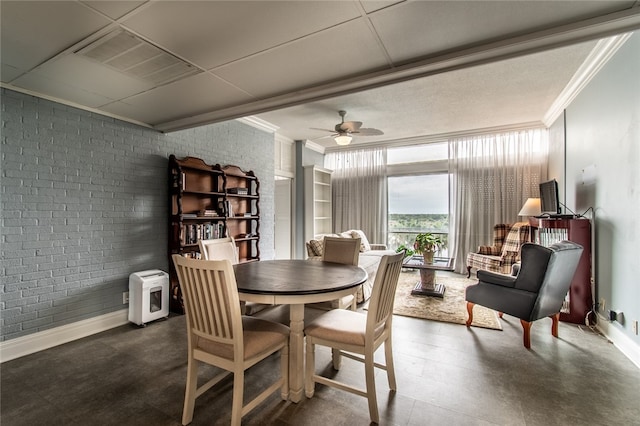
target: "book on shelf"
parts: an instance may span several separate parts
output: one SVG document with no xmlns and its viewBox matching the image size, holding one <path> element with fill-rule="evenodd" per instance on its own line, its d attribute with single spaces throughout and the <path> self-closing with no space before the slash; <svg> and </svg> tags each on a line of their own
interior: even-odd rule
<svg viewBox="0 0 640 426">
<path fill-rule="evenodd" d="M 200 260 L 202 257 L 200 252 L 194 251 L 196 252 L 186 252 L 182 254 L 183 257 L 188 258 Z"/>
<path fill-rule="evenodd" d="M 224 237 L 224 227 L 223 223 L 205 223 L 203 224 L 183 224 L 180 233 L 180 241 L 182 245 L 188 245 L 197 244 L 198 240 L 202 240 L 222 238 Z"/>
<path fill-rule="evenodd" d="M 227 216 L 230 217 L 234 217 L 234 214 L 231 201 L 227 200 L 226 203 Z"/>
<path fill-rule="evenodd" d="M 248 188 L 242 187 L 231 187 L 227 188 L 227 193 L 231 194 L 242 195 L 248 195 Z"/>
<path fill-rule="evenodd" d="M 199 212 L 199 216 L 204 217 L 219 217 L 219 215 L 217 211 L 212 209 L 204 209 Z"/>
</svg>

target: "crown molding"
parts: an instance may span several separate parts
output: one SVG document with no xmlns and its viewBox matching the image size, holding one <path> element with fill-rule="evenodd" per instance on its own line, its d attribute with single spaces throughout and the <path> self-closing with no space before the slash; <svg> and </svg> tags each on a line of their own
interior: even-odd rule
<svg viewBox="0 0 640 426">
<path fill-rule="evenodd" d="M 319 153 L 324 154 L 326 150 L 325 147 L 310 140 L 303 140 L 302 142 L 305 147 L 311 150 L 315 151 Z"/>
<path fill-rule="evenodd" d="M 550 127 L 563 112 L 602 68 L 615 54 L 626 41 L 631 37 L 631 33 L 624 34 L 611 37 L 599 41 L 576 72 L 544 116 L 542 120 L 546 127 Z"/>
<path fill-rule="evenodd" d="M 279 127 L 265 120 L 259 118 L 255 116 L 248 116 L 246 117 L 239 118 L 235 120 L 245 124 L 258 129 L 265 131 L 269 133 L 275 133 L 279 128 Z"/>
</svg>

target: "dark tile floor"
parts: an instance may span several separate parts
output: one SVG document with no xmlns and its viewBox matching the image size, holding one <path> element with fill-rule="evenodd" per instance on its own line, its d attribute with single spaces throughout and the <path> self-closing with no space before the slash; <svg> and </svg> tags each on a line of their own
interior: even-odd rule
<svg viewBox="0 0 640 426">
<path fill-rule="evenodd" d="M 588 424 L 640 425 L 640 405 L 638 399 L 640 371 L 607 340 L 585 327 L 561 323 L 559 340 L 550 335 L 550 320 L 539 320 L 532 328 L 532 350 L 522 347 L 521 327 L 517 319 L 505 315 L 502 332 L 398 316 L 394 318 L 394 346 L 398 391 L 390 393 L 383 372 L 378 372 L 377 385 L 381 422 L 385 425 L 568 425 Z M 173 316 L 143 328 L 128 325 L 1 364 L 1 425 L 26 425 L 180 425 L 186 366 L 185 317 Z M 367 404 L 365 398 L 317 385 L 315 397 L 297 404 L 281 401 L 276 394 L 246 416 L 243 425 L 369 425 Z M 197 400 L 193 425 L 229 424 L 232 381 L 228 379 Z M 249 371 L 246 377 L 246 396 L 251 396 L 266 381 L 278 375 L 278 358 L 274 356 Z M 338 378 L 364 385 L 363 365 L 345 358 Z M 316 365 L 330 373 L 330 352 L 319 347 Z M 201 372 L 212 374 L 212 368 Z"/>
</svg>

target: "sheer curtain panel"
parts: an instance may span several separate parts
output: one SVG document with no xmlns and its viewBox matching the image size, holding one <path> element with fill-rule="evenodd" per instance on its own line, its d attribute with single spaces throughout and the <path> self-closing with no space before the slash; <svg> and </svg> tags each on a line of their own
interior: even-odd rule
<svg viewBox="0 0 640 426">
<path fill-rule="evenodd" d="M 451 182 L 451 192 L 450 252 L 456 259 L 455 271 L 461 273 L 465 273 L 465 260 L 467 252 L 476 250 L 478 245 L 491 243 L 493 225 L 500 223 L 513 223 L 524 220 L 517 214 L 528 197 L 538 197 L 539 189 L 537 185 L 547 177 L 548 130 L 540 128 L 489 135 L 483 135 L 449 140 L 449 167 Z"/>
<path fill-rule="evenodd" d="M 373 149 L 332 152 L 325 155 L 325 167 L 332 170 L 333 224 L 335 233 L 353 229 L 361 229 L 372 243 L 386 243 L 387 206 L 386 152 L 386 148 L 375 148 Z"/>
</svg>

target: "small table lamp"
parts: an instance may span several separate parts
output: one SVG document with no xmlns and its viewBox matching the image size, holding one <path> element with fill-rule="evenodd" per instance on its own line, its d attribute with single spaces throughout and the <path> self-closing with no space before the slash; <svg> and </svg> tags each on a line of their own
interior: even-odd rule
<svg viewBox="0 0 640 426">
<path fill-rule="evenodd" d="M 540 198 L 528 198 L 518 214 L 520 216 L 528 216 L 526 217 L 535 216 L 539 216 L 541 213 L 541 207 Z"/>
</svg>

